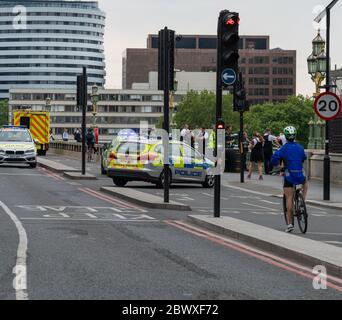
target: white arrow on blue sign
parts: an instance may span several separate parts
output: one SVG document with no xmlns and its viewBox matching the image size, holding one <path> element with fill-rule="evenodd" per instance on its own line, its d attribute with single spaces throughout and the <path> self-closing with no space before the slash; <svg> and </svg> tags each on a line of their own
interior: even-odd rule
<svg viewBox="0 0 342 320">
<path fill-rule="evenodd" d="M 232 69 L 225 69 L 222 73 L 222 77 L 221 75 L 222 80 L 225 85 L 232 85 L 236 82 L 237 78 L 236 72 Z"/>
</svg>

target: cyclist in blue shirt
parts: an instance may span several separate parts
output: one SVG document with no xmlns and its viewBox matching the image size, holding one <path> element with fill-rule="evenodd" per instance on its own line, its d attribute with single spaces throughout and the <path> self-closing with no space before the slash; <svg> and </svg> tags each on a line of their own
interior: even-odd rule
<svg viewBox="0 0 342 320">
<path fill-rule="evenodd" d="M 303 147 L 297 143 L 295 141 L 297 133 L 296 129 L 291 126 L 284 129 L 284 134 L 286 138 L 287 142 L 284 146 L 275 153 L 272 158 L 272 165 L 275 166 L 279 165 L 280 161 L 283 160 L 284 162 L 284 170 L 285 174 L 284 179 L 284 192 L 286 199 L 288 223 L 289 223 L 285 232 L 289 233 L 294 231 L 293 202 L 293 187 L 297 185 L 303 185 L 303 196 L 305 201 L 308 189 L 308 185 L 303 166 L 304 161 L 308 159 L 307 158 Z"/>
</svg>

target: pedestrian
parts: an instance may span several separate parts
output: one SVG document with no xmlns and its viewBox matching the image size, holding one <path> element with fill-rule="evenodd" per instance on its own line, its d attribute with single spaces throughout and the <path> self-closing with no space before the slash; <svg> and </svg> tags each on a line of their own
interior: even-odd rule
<svg viewBox="0 0 342 320">
<path fill-rule="evenodd" d="M 264 143 L 263 149 L 264 155 L 264 166 L 265 174 L 268 176 L 273 169 L 271 161 L 273 154 L 273 143 L 276 143 L 278 146 L 277 137 L 273 136 L 270 128 L 266 128 L 263 137 L 265 142 Z"/>
<path fill-rule="evenodd" d="M 64 129 L 64 131 L 62 135 L 62 140 L 66 142 L 69 140 L 69 136 L 68 131 L 67 129 Z"/>
<path fill-rule="evenodd" d="M 284 146 L 287 142 L 286 138 L 284 134 L 285 133 L 280 133 L 279 138 L 278 136 L 277 141 L 280 146 Z"/>
<path fill-rule="evenodd" d="M 93 160 L 92 153 L 96 151 L 95 146 L 95 136 L 92 128 L 89 128 L 87 133 L 86 138 L 88 153 L 88 162 L 91 162 Z"/>
<path fill-rule="evenodd" d="M 256 132 L 253 134 L 253 138 L 251 142 L 250 141 L 251 156 L 250 160 L 249 173 L 247 177 L 249 179 L 251 179 L 252 174 L 253 170 L 253 163 L 255 163 L 258 165 L 259 179 L 259 180 L 263 180 L 263 160 L 264 162 L 263 149 L 264 140 L 263 136 Z"/>
<path fill-rule="evenodd" d="M 55 140 L 53 136 L 53 132 L 51 128 L 50 131 L 50 142 L 53 142 Z"/>
<path fill-rule="evenodd" d="M 74 132 L 74 137 L 76 141 L 77 142 L 79 142 L 77 143 L 81 142 L 81 133 L 79 129 L 76 129 L 75 134 Z"/>
<path fill-rule="evenodd" d="M 180 141 L 186 143 L 190 145 L 193 145 L 193 133 L 190 131 L 189 126 L 188 124 L 185 124 L 181 132 L 181 134 Z"/>
<path fill-rule="evenodd" d="M 204 127 L 202 127 L 201 130 L 197 136 L 197 140 L 199 141 L 200 149 L 201 153 L 204 155 L 205 155 L 207 143 L 208 143 L 209 136 Z M 202 147 L 202 151 L 201 149 Z"/>
</svg>

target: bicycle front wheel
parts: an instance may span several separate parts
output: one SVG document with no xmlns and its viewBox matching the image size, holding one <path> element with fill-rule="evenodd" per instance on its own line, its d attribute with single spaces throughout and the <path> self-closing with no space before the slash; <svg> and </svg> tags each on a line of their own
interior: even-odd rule
<svg viewBox="0 0 342 320">
<path fill-rule="evenodd" d="M 306 205 L 302 194 L 299 192 L 296 193 L 295 206 L 296 214 L 299 227 L 300 231 L 304 234 L 307 232 L 308 224 L 308 217 Z"/>
</svg>

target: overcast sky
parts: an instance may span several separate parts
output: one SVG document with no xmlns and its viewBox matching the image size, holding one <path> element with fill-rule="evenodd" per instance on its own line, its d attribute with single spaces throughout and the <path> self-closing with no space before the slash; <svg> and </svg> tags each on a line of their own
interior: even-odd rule
<svg viewBox="0 0 342 320">
<path fill-rule="evenodd" d="M 106 88 L 121 88 L 122 68 L 121 64 L 122 54 L 126 48 L 145 48 L 148 33 L 156 33 L 165 26 L 175 30 L 179 34 L 216 34 L 217 20 L 220 10 L 226 9 L 239 12 L 241 20 L 240 34 L 247 35 L 271 35 L 271 48 L 278 47 L 285 49 L 297 50 L 297 93 L 310 94 L 314 91 L 314 86 L 307 72 L 307 66 L 306 59 L 312 51 L 311 42 L 316 33 L 313 23 L 317 6 L 326 6 L 331 0 L 289 0 L 285 1 L 273 0 L 238 0 L 233 1 L 213 0 L 99 0 L 100 8 L 107 13 L 105 45 L 107 69 Z M 332 11 L 332 22 L 331 51 L 332 65 L 342 67 L 342 48 L 341 27 L 338 23 L 342 16 L 342 1 L 339 2 Z M 325 30 L 323 34 L 325 39 Z"/>
</svg>

